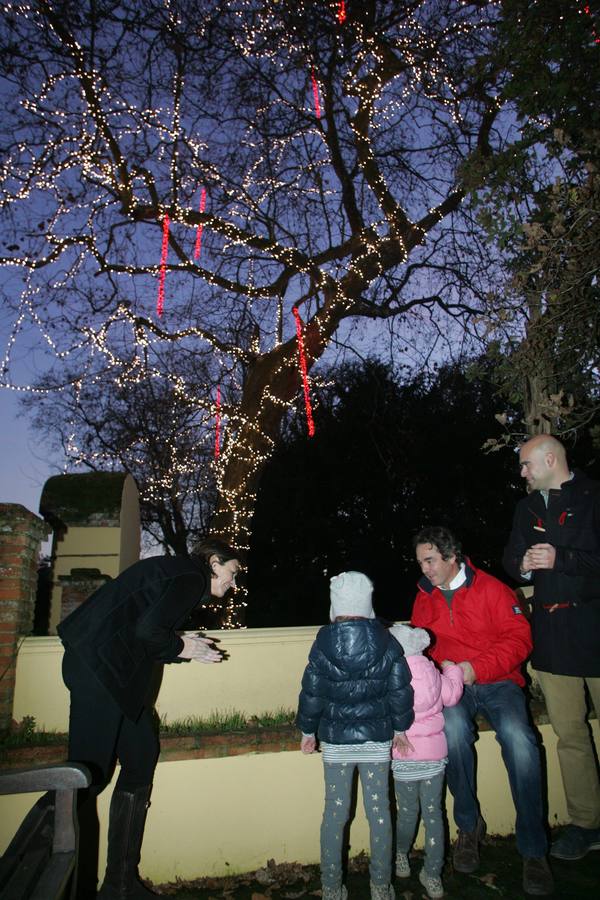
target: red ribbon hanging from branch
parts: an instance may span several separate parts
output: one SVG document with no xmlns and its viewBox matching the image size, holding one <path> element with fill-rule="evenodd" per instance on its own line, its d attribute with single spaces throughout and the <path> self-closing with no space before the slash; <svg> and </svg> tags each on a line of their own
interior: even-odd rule
<svg viewBox="0 0 600 900">
<path fill-rule="evenodd" d="M 295 305 L 292 310 L 296 323 L 296 330 L 298 342 L 298 350 L 301 374 L 302 377 L 307 423 L 308 434 L 311 438 L 315 432 L 315 428 L 310 397 L 307 370 L 307 364 L 302 331 L 302 321 L 298 309 Z"/>
<path fill-rule="evenodd" d="M 164 305 L 164 289 L 166 273 L 166 267 L 168 252 L 169 226 L 170 222 L 168 213 L 165 213 L 163 221 L 163 229 L 159 281 L 156 312 L 158 316 L 162 316 Z"/>
<path fill-rule="evenodd" d="M 221 419 L 221 390 L 218 384 L 216 392 L 215 430 L 215 442 L 214 455 L 215 459 L 218 459 L 220 455 L 220 441 Z"/>
<path fill-rule="evenodd" d="M 201 249 L 201 242 L 202 238 L 203 224 L 199 222 L 197 229 L 196 239 L 194 253 L 194 258 L 199 260 Z M 205 211 L 206 203 L 206 188 L 203 187 L 201 191 L 199 206 L 199 212 L 202 213 Z"/>
<path fill-rule="evenodd" d="M 340 24 L 344 23 L 347 17 L 347 14 L 345 0 L 339 0 L 338 5 L 337 17 Z"/>
<path fill-rule="evenodd" d="M 311 69 L 311 79 L 313 92 L 315 111 L 316 118 L 320 120 L 321 114 L 321 107 L 319 93 L 319 89 L 313 66 Z"/>
<path fill-rule="evenodd" d="M 594 41 L 596 44 L 600 44 L 600 38 L 597 33 L 592 21 L 592 34 L 594 38 Z M 591 9 L 589 3 L 586 3 L 583 8 L 584 13 L 588 15 L 591 20 L 592 16 Z"/>
</svg>

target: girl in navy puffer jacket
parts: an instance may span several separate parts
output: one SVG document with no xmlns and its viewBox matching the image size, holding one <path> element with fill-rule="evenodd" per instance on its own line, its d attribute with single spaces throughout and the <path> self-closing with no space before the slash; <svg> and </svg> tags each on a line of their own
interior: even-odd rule
<svg viewBox="0 0 600 900">
<path fill-rule="evenodd" d="M 391 748 L 405 746 L 405 732 L 413 722 L 413 696 L 410 672 L 399 644 L 375 617 L 371 601 L 373 585 L 363 573 L 345 572 L 331 579 L 331 623 L 320 630 L 310 652 L 309 661 L 303 676 L 296 723 L 302 732 L 301 748 L 304 753 L 314 753 L 319 738 L 325 771 L 325 805 L 321 829 L 321 876 L 324 900 L 344 900 L 348 893 L 342 883 L 342 855 L 343 833 L 349 814 L 354 769 L 358 768 L 370 833 L 371 853 L 370 870 L 372 900 L 388 900 L 394 896 L 391 880 L 392 831 L 389 804 L 389 779 Z"/>
</svg>

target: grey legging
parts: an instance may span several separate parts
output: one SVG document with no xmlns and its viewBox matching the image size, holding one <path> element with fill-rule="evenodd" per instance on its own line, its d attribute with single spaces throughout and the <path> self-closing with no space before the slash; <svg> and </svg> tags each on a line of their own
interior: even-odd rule
<svg viewBox="0 0 600 900">
<path fill-rule="evenodd" d="M 397 852 L 408 854 L 414 838 L 418 820 L 420 806 L 425 832 L 425 857 L 424 868 L 427 874 L 438 878 L 443 868 L 444 856 L 444 828 L 441 797 L 444 781 L 444 773 L 442 772 L 434 776 L 415 781 L 394 780 L 397 805 L 397 825 L 396 830 Z"/>
<path fill-rule="evenodd" d="M 342 881 L 342 858 L 344 829 L 349 817 L 354 769 L 358 768 L 362 789 L 364 806 L 370 830 L 370 878 L 375 885 L 387 885 L 391 881 L 392 831 L 389 798 L 389 782 L 390 762 L 373 763 L 324 763 L 325 791 L 325 804 L 320 834 L 321 842 L 321 879 L 324 887 L 338 888 Z"/>
</svg>

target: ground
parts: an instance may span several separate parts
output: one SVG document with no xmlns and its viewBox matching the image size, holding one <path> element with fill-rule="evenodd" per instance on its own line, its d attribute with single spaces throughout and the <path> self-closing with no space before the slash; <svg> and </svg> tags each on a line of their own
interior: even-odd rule
<svg viewBox="0 0 600 900">
<path fill-rule="evenodd" d="M 293 863 L 279 864 L 271 860 L 265 868 L 242 876 L 204 879 L 165 885 L 156 888 L 163 895 L 182 900 L 265 900 L 298 900 L 302 898 L 321 897 L 318 866 L 303 866 Z M 443 874 L 446 900 L 475 900 L 479 898 L 518 900 L 525 898 L 521 885 L 521 861 L 515 849 L 514 838 L 488 838 L 481 852 L 481 865 L 478 873 L 470 876 L 454 873 L 449 863 Z M 600 851 L 594 851 L 578 862 L 551 861 L 556 887 L 553 897 L 563 900 L 589 900 L 600 895 Z M 347 878 L 350 900 L 369 900 L 368 860 L 363 855 L 351 860 Z M 417 878 L 421 863 L 421 854 L 417 852 L 411 859 L 412 875 L 410 879 L 395 879 L 396 900 L 422 900 L 426 895 Z"/>
</svg>

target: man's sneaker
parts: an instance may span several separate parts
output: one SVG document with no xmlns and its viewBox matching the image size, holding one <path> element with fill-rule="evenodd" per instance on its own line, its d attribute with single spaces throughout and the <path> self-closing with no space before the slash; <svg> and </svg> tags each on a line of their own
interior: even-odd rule
<svg viewBox="0 0 600 900">
<path fill-rule="evenodd" d="M 404 853 L 398 852 L 396 856 L 396 864 L 395 866 L 396 876 L 402 878 L 410 878 L 411 872 L 408 855 Z"/>
<path fill-rule="evenodd" d="M 600 849 L 600 828 L 590 829 L 571 824 L 563 829 L 556 840 L 551 844 L 550 855 L 561 860 L 578 860 L 582 858 L 591 850 Z"/>
<path fill-rule="evenodd" d="M 427 896 L 433 900 L 444 897 L 444 891 L 442 881 L 440 877 L 428 874 L 423 867 L 419 874 L 419 880 L 427 892 Z"/>
<path fill-rule="evenodd" d="M 479 845 L 484 839 L 486 832 L 486 824 L 480 815 L 475 830 L 468 832 L 459 830 L 457 839 L 453 853 L 453 866 L 456 871 L 465 874 L 470 874 L 476 871 L 479 866 Z"/>
<path fill-rule="evenodd" d="M 554 881 L 552 873 L 545 857 L 539 858 L 523 858 L 523 889 L 525 893 L 529 895 L 542 896 L 551 895 L 554 891 Z"/>
</svg>

